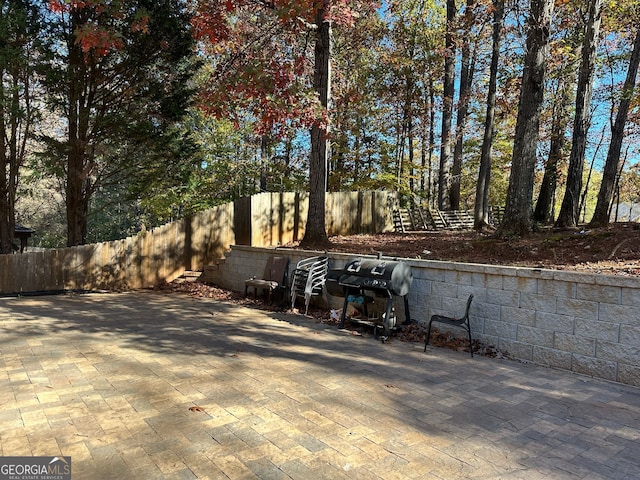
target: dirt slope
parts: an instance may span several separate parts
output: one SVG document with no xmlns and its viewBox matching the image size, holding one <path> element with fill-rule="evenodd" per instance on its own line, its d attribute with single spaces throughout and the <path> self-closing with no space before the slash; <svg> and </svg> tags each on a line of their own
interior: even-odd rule
<svg viewBox="0 0 640 480">
<path fill-rule="evenodd" d="M 604 229 L 565 231 L 544 230 L 523 238 L 500 238 L 490 235 L 471 232 L 440 231 L 436 232 L 421 232 L 406 234 L 391 234 L 342 236 L 332 237 L 330 251 L 364 254 L 375 254 L 380 251 L 386 256 L 502 265 L 523 266 L 554 269 L 591 271 L 601 273 L 624 275 L 640 275 L 640 223 L 619 223 Z"/>
</svg>

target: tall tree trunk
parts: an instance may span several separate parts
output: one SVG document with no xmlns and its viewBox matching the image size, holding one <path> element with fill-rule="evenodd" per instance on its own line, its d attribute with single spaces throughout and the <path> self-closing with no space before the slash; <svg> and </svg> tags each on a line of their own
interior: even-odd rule
<svg viewBox="0 0 640 480">
<path fill-rule="evenodd" d="M 616 211 L 614 219 L 615 222 L 618 222 L 619 215 L 620 197 L 620 182 L 624 169 L 624 165 L 626 161 L 627 156 L 625 152 L 625 155 L 619 163 L 620 163 L 616 178 L 614 189 L 614 202 L 616 207 Z M 613 207 L 613 203 L 609 210 L 609 217 L 610 219 Z"/>
<path fill-rule="evenodd" d="M 423 120 L 426 120 L 427 113 L 429 118 L 427 131 L 423 128 L 427 121 L 423 121 L 422 138 L 422 164 L 421 187 L 421 192 L 426 198 L 429 205 L 433 205 L 432 187 L 433 183 L 432 174 L 432 163 L 435 140 L 435 133 L 434 129 L 435 117 L 435 98 L 433 77 L 429 76 L 426 95 L 428 95 L 427 111 L 422 114 Z"/>
<path fill-rule="evenodd" d="M 430 205 L 434 205 L 435 196 L 433 195 L 434 177 L 432 166 L 435 147 L 435 116 L 436 112 L 435 107 L 435 89 L 433 76 L 429 76 L 429 97 L 430 101 L 429 106 L 430 119 L 429 134 L 428 174 L 428 197 Z"/>
<path fill-rule="evenodd" d="M 592 175 L 594 170 L 594 166 L 598 153 L 600 149 L 603 144 L 605 132 L 604 127 L 601 131 L 600 139 L 595 150 L 592 154 L 592 156 L 586 182 L 582 193 L 579 210 L 582 216 L 582 222 L 584 223 L 586 220 L 586 203 L 590 185 Z"/>
<path fill-rule="evenodd" d="M 534 221 L 545 224 L 549 224 L 553 222 L 553 206 L 554 202 L 558 176 L 558 166 L 563 156 L 564 145 L 566 144 L 565 129 L 567 124 L 564 122 L 564 128 L 560 128 L 562 123 L 559 119 L 554 119 L 552 129 L 550 143 L 550 148 L 547 160 L 545 164 L 544 174 L 534 211 L 533 216 Z"/>
<path fill-rule="evenodd" d="M 27 6 L 19 2 L 2 2 L 0 14 L 0 254 L 13 253 L 13 245 L 15 230 L 15 203 L 20 170 L 25 156 L 26 138 L 30 137 L 31 117 L 31 108 L 29 94 L 30 63 L 27 30 L 27 25 L 30 21 Z"/>
<path fill-rule="evenodd" d="M 365 129 L 362 117 L 358 116 L 356 120 L 357 128 L 357 134 L 354 140 L 354 149 L 355 153 L 354 157 L 353 178 L 353 184 L 356 185 L 363 171 L 363 163 L 361 150 L 364 146 L 365 151 L 368 147 L 368 143 L 366 140 L 366 136 L 364 132 Z M 345 141 L 340 149 L 340 154 L 348 150 L 348 142 Z M 343 186 L 341 181 L 340 187 Z"/>
<path fill-rule="evenodd" d="M 556 225 L 559 228 L 568 228 L 577 226 L 579 218 L 580 195 L 582 190 L 582 181 L 587 135 L 590 121 L 589 114 L 591 101 L 593 80 L 597 55 L 597 49 L 602 10 L 602 0 L 592 0 L 589 5 L 589 14 L 584 36 L 582 50 L 582 58 L 576 94 L 576 110 L 574 120 L 572 143 L 565 193 Z"/>
<path fill-rule="evenodd" d="M 267 167 L 269 156 L 269 149 L 270 151 L 269 143 L 269 139 L 267 135 L 262 135 L 260 145 L 260 171 L 259 188 L 260 192 L 267 192 Z"/>
<path fill-rule="evenodd" d="M 446 0 L 447 18 L 445 40 L 444 70 L 443 106 L 442 117 L 441 150 L 439 169 L 438 186 L 438 208 L 442 210 L 446 210 L 450 209 L 450 167 L 452 152 L 452 141 L 451 137 L 453 109 L 453 99 L 455 91 L 455 64 L 456 50 L 454 33 L 456 18 L 456 7 L 455 0 Z"/>
<path fill-rule="evenodd" d="M 301 242 L 301 246 L 315 246 L 329 243 L 325 225 L 325 200 L 327 184 L 327 163 L 329 147 L 328 134 L 328 127 L 314 125 L 311 130 L 311 153 L 309 173 L 309 203 L 306 227 L 304 236 Z M 331 52 L 331 23 L 325 18 L 330 4 L 329 0 L 323 0 L 321 5 L 316 14 L 316 37 L 314 57 L 314 88 L 319 95 L 320 102 L 324 109 L 328 108 L 331 85 L 331 70 L 330 66 Z"/>
<path fill-rule="evenodd" d="M 67 223 L 67 246 L 81 245 L 86 243 L 87 229 L 87 217 L 89 209 L 89 201 L 91 189 L 91 167 L 88 158 L 90 154 L 85 150 L 89 142 L 87 137 L 89 125 L 84 86 L 87 73 L 81 46 L 75 40 L 75 33 L 69 40 L 68 44 L 69 52 L 68 103 L 69 107 L 68 116 L 68 136 L 65 195 Z M 72 12 L 72 25 L 77 26 L 82 24 L 75 8 Z"/>
<path fill-rule="evenodd" d="M 404 171 L 407 173 L 408 181 L 404 184 L 408 184 L 408 188 L 410 192 L 414 191 L 414 153 L 413 149 L 414 145 L 413 118 L 414 113 L 413 104 L 414 98 L 413 94 L 414 88 L 414 84 L 409 71 L 407 74 L 405 86 L 406 90 L 405 105 L 405 119 L 407 139 L 408 157 L 408 164 Z M 413 57 L 413 52 L 411 49 L 410 53 L 410 57 Z"/>
<path fill-rule="evenodd" d="M 15 231 L 15 205 L 21 169 L 25 159 L 28 140 L 32 139 L 33 105 L 31 99 L 32 56 L 35 55 L 35 47 L 30 43 L 29 28 L 35 28 L 34 13 L 25 2 L 4 2 L 0 16 L 1 29 L 0 36 L 0 113 L 0 253 L 12 253 Z"/>
<path fill-rule="evenodd" d="M 406 121 L 407 113 L 403 105 L 402 110 L 402 118 L 398 127 L 398 133 L 396 139 L 396 169 L 395 173 L 396 177 L 396 189 L 399 191 L 403 190 L 401 181 L 404 164 L 405 140 L 406 136 Z"/>
<path fill-rule="evenodd" d="M 427 166 L 428 145 L 427 138 L 427 132 L 422 131 L 422 135 L 420 135 L 421 147 L 421 163 L 420 186 L 420 194 L 424 197 L 426 192 Z"/>
<path fill-rule="evenodd" d="M 631 101 L 633 97 L 638 69 L 640 62 L 640 28 L 637 28 L 633 49 L 627 73 L 622 92 L 622 96 L 612 130 L 611 140 L 603 172 L 603 177 L 594 214 L 590 224 L 593 227 L 603 227 L 609 224 L 609 207 L 613 194 L 624 135 L 624 130 Z"/>
<path fill-rule="evenodd" d="M 532 231 L 532 200 L 537 146 L 539 135 L 539 125 L 540 113 L 543 101 L 546 60 L 548 48 L 550 23 L 554 5 L 553 0 L 531 0 L 530 12 L 527 21 L 527 29 L 526 50 L 516 126 L 511 171 L 507 195 L 504 218 L 498 230 L 499 234 L 510 234 L 523 235 Z"/>
<path fill-rule="evenodd" d="M 413 156 L 411 151 L 412 145 L 412 121 L 413 111 L 412 104 L 413 100 L 412 95 L 413 88 L 410 73 L 407 73 L 405 80 L 404 102 L 402 106 L 402 119 L 398 144 L 397 179 L 397 189 L 402 192 L 406 189 L 412 190 L 410 178 L 410 173 L 413 167 L 411 163 Z M 409 158 L 408 165 L 405 161 L 405 148 L 406 146 Z"/>
<path fill-rule="evenodd" d="M 414 175 L 415 171 L 414 144 L 413 119 L 411 115 L 408 120 L 408 124 L 407 126 L 408 130 L 407 134 L 408 146 L 408 158 L 409 170 L 408 174 L 409 178 L 409 191 L 414 193 Z"/>
<path fill-rule="evenodd" d="M 18 62 L 12 64 L 11 81 L 12 79 L 10 107 L 8 146 L 9 151 L 8 164 L 8 170 L 2 170 L 9 174 L 6 180 L 7 204 L 7 226 L 12 242 L 15 232 L 15 208 L 20 169 L 24 161 L 26 149 L 26 141 L 30 134 L 31 120 L 28 73 L 23 71 Z M 25 89 L 23 93 L 19 93 L 21 89 Z"/>
<path fill-rule="evenodd" d="M 465 130 L 468 116 L 468 108 L 473 80 L 475 59 L 471 56 L 470 38 L 471 28 L 473 21 L 473 7 L 476 0 L 467 0 L 464 18 L 465 27 L 467 28 L 463 37 L 460 80 L 459 85 L 459 98 L 456 123 L 455 145 L 453 154 L 452 175 L 450 195 L 450 204 L 452 209 L 456 210 L 460 208 L 462 162 Z"/>
<path fill-rule="evenodd" d="M 552 121 L 550 140 L 550 148 L 545 167 L 544 174 L 533 217 L 536 222 L 548 224 L 553 222 L 553 209 L 558 176 L 558 166 L 564 155 L 564 148 L 566 144 L 566 130 L 569 122 L 573 100 L 574 77 L 577 67 L 576 61 L 570 61 L 557 73 L 557 90 L 553 96 Z M 577 45 L 574 49 L 578 57 L 581 48 Z"/>
<path fill-rule="evenodd" d="M 491 167 L 491 159 L 492 147 L 495 129 L 495 115 L 497 80 L 500 52 L 500 47 L 504 17 L 504 0 L 495 0 L 492 37 L 492 52 L 487 100 L 487 106 L 479 172 L 477 183 L 474 211 L 474 229 L 481 230 L 489 225 L 489 207 L 488 203 Z"/>
<path fill-rule="evenodd" d="M 4 97 L 5 93 L 4 88 L 4 69 L 0 68 L 0 131 L 2 134 L 0 141 L 0 254 L 5 254 L 12 253 L 12 242 L 14 232 L 11 231 L 10 220 L 11 215 L 9 197 L 9 179 L 7 178 L 8 166 L 8 146 L 5 142 L 5 137 L 4 133 L 6 130 L 5 118 Z"/>
</svg>

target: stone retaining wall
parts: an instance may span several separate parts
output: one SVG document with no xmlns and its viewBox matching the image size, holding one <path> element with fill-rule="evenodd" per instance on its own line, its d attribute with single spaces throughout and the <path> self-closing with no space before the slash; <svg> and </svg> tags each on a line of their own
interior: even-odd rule
<svg viewBox="0 0 640 480">
<path fill-rule="evenodd" d="M 408 259 L 404 259 L 412 268 L 414 280 L 409 296 L 411 318 L 425 324 L 433 313 L 457 316 L 463 313 L 466 300 L 470 293 L 475 294 L 470 314 L 473 337 L 490 344 L 518 359 L 626 384 L 640 385 L 640 278 L 562 271 Z M 268 257 L 275 254 L 290 257 L 290 272 L 300 259 L 324 253 L 298 250 L 233 246 L 224 259 L 215 266 L 206 267 L 202 279 L 235 291 L 244 291 L 244 280 L 262 272 Z M 331 268 L 341 268 L 355 255 L 330 253 Z M 329 295 L 321 300 L 327 308 L 340 308 L 343 300 Z M 404 307 L 397 301 L 396 312 L 402 321 Z"/>
</svg>

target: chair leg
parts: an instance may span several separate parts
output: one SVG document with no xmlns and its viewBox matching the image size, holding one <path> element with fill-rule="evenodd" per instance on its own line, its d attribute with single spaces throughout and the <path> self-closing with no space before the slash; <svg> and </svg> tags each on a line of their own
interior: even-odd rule
<svg viewBox="0 0 640 480">
<path fill-rule="evenodd" d="M 469 341 L 469 347 L 470 355 L 473 359 L 473 353 L 472 340 L 470 326 L 470 324 L 467 320 L 467 326 Z"/>
<path fill-rule="evenodd" d="M 424 352 L 426 352 L 426 349 L 429 342 L 431 327 L 432 322 L 430 321 L 428 325 L 428 328 L 425 340 L 425 343 Z"/>
<path fill-rule="evenodd" d="M 305 315 L 307 315 L 310 302 L 311 296 L 310 294 L 306 294 L 305 292 Z"/>
</svg>

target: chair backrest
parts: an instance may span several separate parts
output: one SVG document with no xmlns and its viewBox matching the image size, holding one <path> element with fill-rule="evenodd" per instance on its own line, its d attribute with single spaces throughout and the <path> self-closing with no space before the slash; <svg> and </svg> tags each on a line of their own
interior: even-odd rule
<svg viewBox="0 0 640 480">
<path fill-rule="evenodd" d="M 319 260 L 327 257 L 322 257 L 316 256 L 314 257 L 310 257 L 302 259 L 298 262 L 296 266 L 296 270 L 307 270 L 310 268 Z"/>
<path fill-rule="evenodd" d="M 470 294 L 467 301 L 464 317 L 462 318 L 468 318 L 469 316 L 469 312 L 472 301 L 474 296 L 472 295 L 474 294 Z"/>
<path fill-rule="evenodd" d="M 276 282 L 280 285 L 284 285 L 286 282 L 289 260 L 287 257 L 273 256 L 268 259 L 265 269 L 263 279 Z"/>
<path fill-rule="evenodd" d="M 328 271 L 328 257 L 324 256 L 322 257 L 315 257 L 313 262 L 310 267 L 305 288 L 305 294 L 321 293 L 320 292 L 325 282 Z"/>
</svg>

